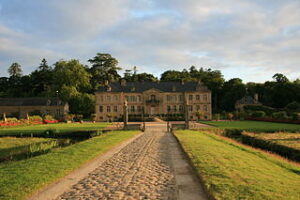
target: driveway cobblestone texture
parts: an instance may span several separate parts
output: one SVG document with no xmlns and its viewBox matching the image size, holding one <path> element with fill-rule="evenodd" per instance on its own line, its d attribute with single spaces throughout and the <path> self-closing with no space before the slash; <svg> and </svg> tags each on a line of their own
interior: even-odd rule
<svg viewBox="0 0 300 200">
<path fill-rule="evenodd" d="M 190 191 L 181 198 L 180 198 L 184 192 L 180 194 L 179 188 L 184 188 L 178 185 L 178 178 L 182 177 L 182 171 L 186 170 L 189 166 L 186 161 L 182 161 L 182 157 L 178 160 L 181 154 L 176 153 L 173 155 L 171 150 L 177 142 L 171 134 L 166 132 L 162 126 L 149 126 L 144 134 L 133 141 L 97 168 L 86 177 L 73 186 L 55 200 L 94 199 L 115 199 L 122 200 L 157 199 L 206 199 L 200 185 L 195 185 L 192 179 L 188 184 L 184 181 L 185 187 L 195 191 Z M 187 194 L 195 192 L 196 188 L 196 196 Z M 180 171 L 180 175 L 176 176 L 176 171 Z M 190 181 L 191 177 L 189 174 L 188 180 L 184 177 L 182 178 Z M 178 170 L 180 166 L 183 166 L 183 170 Z M 178 163 L 178 166 L 173 167 L 174 163 Z M 189 187 L 191 181 L 193 182 L 191 187 Z M 177 148 L 179 147 L 177 143 Z"/>
</svg>

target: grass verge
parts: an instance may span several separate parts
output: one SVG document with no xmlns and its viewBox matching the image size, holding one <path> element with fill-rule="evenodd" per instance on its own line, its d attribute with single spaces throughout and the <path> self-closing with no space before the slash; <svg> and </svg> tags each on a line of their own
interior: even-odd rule
<svg viewBox="0 0 300 200">
<path fill-rule="evenodd" d="M 299 184 L 300 186 L 300 167 L 292 164 L 282 159 L 270 156 L 269 154 L 246 147 L 224 139 L 218 136 L 204 132 L 190 131 L 176 131 L 175 134 L 190 158 L 208 190 L 216 199 L 224 199 L 228 200 L 237 199 L 268 199 L 277 200 L 285 199 L 294 200 L 299 199 L 300 195 Z"/>
<path fill-rule="evenodd" d="M 91 160 L 107 151 L 123 141 L 135 136 L 139 132 L 135 131 L 116 131 L 107 133 L 101 136 L 95 137 L 85 141 L 63 148 L 54 150 L 47 154 L 25 160 L 14 162 L 0 164 L 0 199 L 7 199 L 12 200 L 19 199 L 23 199 L 44 186 L 58 179 L 63 177 L 88 161 Z"/>
<path fill-rule="evenodd" d="M 260 132 L 276 132 L 280 131 L 293 132 L 300 132 L 300 125 L 296 124 L 278 123 L 271 122 L 251 121 L 201 121 L 201 123 L 202 123 L 220 128 L 225 129 L 225 128 L 232 129 L 239 129 L 251 131 Z"/>
</svg>

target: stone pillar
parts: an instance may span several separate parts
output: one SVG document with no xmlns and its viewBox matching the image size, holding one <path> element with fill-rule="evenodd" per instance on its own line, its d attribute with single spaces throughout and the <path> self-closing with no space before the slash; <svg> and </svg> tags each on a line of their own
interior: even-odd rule
<svg viewBox="0 0 300 200">
<path fill-rule="evenodd" d="M 189 106 L 187 98 L 185 101 L 185 125 L 186 129 L 189 129 Z"/>
<path fill-rule="evenodd" d="M 3 113 L 3 121 L 6 122 L 7 122 L 6 113 Z"/>
<path fill-rule="evenodd" d="M 123 115 L 124 129 L 127 125 L 128 121 L 128 105 L 126 100 L 124 102 L 123 111 Z"/>
</svg>

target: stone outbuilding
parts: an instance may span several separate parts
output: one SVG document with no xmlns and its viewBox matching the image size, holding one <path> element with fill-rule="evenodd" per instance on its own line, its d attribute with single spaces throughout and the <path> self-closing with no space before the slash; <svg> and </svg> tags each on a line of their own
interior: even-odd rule
<svg viewBox="0 0 300 200">
<path fill-rule="evenodd" d="M 37 97 L 33 97 L 35 98 L 0 98 L 0 113 L 1 117 L 5 112 L 6 117 L 11 117 L 26 118 L 27 114 L 30 115 L 50 115 L 56 118 L 57 119 L 62 119 L 69 111 L 69 106 L 67 102 L 64 102 L 58 98 L 55 97 L 51 98 Z"/>
<path fill-rule="evenodd" d="M 254 98 L 251 96 L 246 96 L 237 101 L 236 101 L 235 105 L 235 109 L 238 110 L 243 110 L 244 106 L 251 105 L 262 105 L 258 100 L 258 95 L 256 94 L 255 93 Z"/>
</svg>

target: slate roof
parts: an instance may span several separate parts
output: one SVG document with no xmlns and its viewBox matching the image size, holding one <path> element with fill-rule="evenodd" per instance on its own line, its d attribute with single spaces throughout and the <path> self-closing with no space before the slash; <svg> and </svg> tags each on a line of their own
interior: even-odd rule
<svg viewBox="0 0 300 200">
<path fill-rule="evenodd" d="M 50 98 L 38 97 L 33 97 L 29 98 L 0 98 L 0 106 L 56 106 L 60 105 L 64 106 L 66 103 L 60 100 L 59 98 L 55 97 Z"/>
<path fill-rule="evenodd" d="M 245 104 L 249 105 L 254 104 L 260 104 L 260 102 L 259 102 L 252 97 L 250 96 L 246 96 L 240 99 L 241 100 L 236 101 L 236 104 Z"/>
<path fill-rule="evenodd" d="M 185 83 L 179 82 L 126 82 L 126 86 L 122 86 L 120 82 L 112 82 L 114 83 L 109 83 L 108 86 L 101 86 L 97 92 L 108 92 L 106 91 L 115 92 L 124 92 L 128 93 L 133 92 L 138 92 L 138 93 L 146 91 L 151 89 L 155 89 L 159 90 L 163 92 L 187 92 L 200 91 L 196 89 L 198 88 L 201 92 L 202 91 L 210 92 L 210 90 L 205 86 L 201 83 L 195 82 L 183 82 Z M 110 88 L 110 90 L 107 89 Z"/>
</svg>

